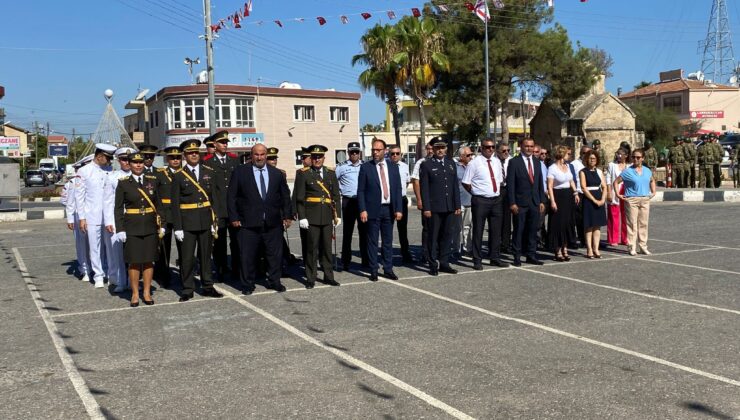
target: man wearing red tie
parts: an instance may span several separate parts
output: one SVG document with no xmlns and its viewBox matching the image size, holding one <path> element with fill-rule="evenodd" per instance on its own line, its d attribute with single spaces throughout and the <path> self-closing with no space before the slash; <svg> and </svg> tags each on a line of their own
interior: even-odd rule
<svg viewBox="0 0 740 420">
<path fill-rule="evenodd" d="M 521 148 L 521 154 L 511 159 L 508 166 L 507 181 L 507 189 L 511 212 L 516 221 L 512 244 L 514 260 L 513 266 L 521 266 L 521 256 L 526 254 L 528 263 L 536 265 L 544 264 L 536 257 L 537 232 L 539 225 L 539 219 L 545 209 L 544 204 L 545 194 L 543 186 L 541 166 L 533 156 L 534 146 L 534 139 L 528 138 L 523 140 Z M 528 233 L 524 239 L 524 232 Z"/>
<path fill-rule="evenodd" d="M 503 198 L 501 194 L 503 179 L 503 170 L 501 160 L 494 156 L 494 141 L 490 139 L 484 139 L 481 144 L 480 154 L 468 164 L 462 180 L 463 187 L 472 194 L 471 205 L 472 209 L 473 239 L 473 261 L 475 270 L 482 270 L 482 240 L 485 223 L 488 222 L 488 247 L 489 251 L 488 255 L 491 265 L 506 267 L 510 265 L 500 260 L 501 232 L 503 217 Z"/>
</svg>

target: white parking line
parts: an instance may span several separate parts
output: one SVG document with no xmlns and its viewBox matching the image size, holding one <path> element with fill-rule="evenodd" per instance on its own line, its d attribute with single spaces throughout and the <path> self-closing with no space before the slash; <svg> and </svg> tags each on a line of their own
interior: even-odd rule
<svg viewBox="0 0 740 420">
<path fill-rule="evenodd" d="M 520 270 L 565 280 L 573 282 L 625 293 L 635 295 L 652 299 L 664 301 L 686 305 L 698 307 L 711 310 L 725 312 L 740 315 L 740 311 L 731 309 L 713 306 L 704 304 L 681 300 L 663 297 L 650 294 L 617 287 L 600 284 L 574 278 L 526 268 L 520 268 Z"/>
<path fill-rule="evenodd" d="M 582 336 L 534 322 L 505 315 L 479 307 L 457 300 L 412 286 L 405 284 L 386 280 L 382 281 L 404 288 L 444 301 L 470 309 L 500 319 L 514 322 L 532 327 L 555 334 L 625 354 L 666 366 L 735 386 L 740 388 L 740 381 L 700 370 L 635 351 Z"/>
<path fill-rule="evenodd" d="M 427 403 L 441 410 L 452 417 L 459 419 L 474 419 L 471 416 L 443 402 L 399 379 L 356 358 L 342 351 L 327 345 L 305 333 L 249 302 L 220 287 L 216 287 L 225 295 L 235 299 L 235 301 L 257 313 L 289 332 L 307 342 L 333 354 L 337 357 L 366 371 Z"/>
<path fill-rule="evenodd" d="M 86 383 L 82 377 L 64 343 L 54 322 L 51 318 L 48 311 L 42 306 L 40 293 L 31 288 L 33 284 L 24 261 L 21 256 L 17 248 L 12 249 L 22 276 L 28 290 L 32 297 L 34 302 L 51 338 L 53 344 L 60 358 L 65 371 L 74 388 L 86 409 L 88 416 L 92 419 L 106 419 L 98 404 Z"/>
<path fill-rule="evenodd" d="M 720 245 L 704 244 L 691 243 L 685 242 L 666 240 L 650 238 L 649 240 L 652 241 L 656 241 L 661 242 L 678 244 L 694 246 L 711 247 L 722 249 L 736 250 L 740 250 L 740 248 L 734 247 L 728 247 Z"/>
<path fill-rule="evenodd" d="M 717 269 L 707 267 L 703 267 L 695 265 L 678 263 L 666 261 L 650 259 L 643 259 L 646 261 L 663 264 L 672 265 L 691 268 L 708 271 L 723 273 L 727 274 L 740 275 L 740 272 L 727 270 Z"/>
</svg>

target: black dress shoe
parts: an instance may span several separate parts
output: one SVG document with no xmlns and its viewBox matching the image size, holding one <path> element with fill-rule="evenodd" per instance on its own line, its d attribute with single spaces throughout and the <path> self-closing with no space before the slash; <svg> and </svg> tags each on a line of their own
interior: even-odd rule
<svg viewBox="0 0 740 420">
<path fill-rule="evenodd" d="M 512 265 L 516 267 L 520 267 L 522 264 L 520 259 L 519 258 L 515 258 L 512 263 Z"/>
<path fill-rule="evenodd" d="M 479 262 L 475 262 L 477 263 L 474 263 L 473 269 L 477 271 L 481 271 L 483 268 L 482 264 Z"/>
<path fill-rule="evenodd" d="M 286 287 L 285 286 L 281 284 L 277 284 L 270 287 L 278 293 L 282 293 L 286 291 Z"/>
<path fill-rule="evenodd" d="M 254 290 L 253 288 L 244 288 L 246 289 L 242 290 L 242 294 L 248 296 L 253 294 Z"/>
<path fill-rule="evenodd" d="M 452 274 L 457 274 L 458 272 L 458 270 L 451 268 L 453 267 L 447 266 L 441 266 L 439 269 L 440 272 Z"/>
<path fill-rule="evenodd" d="M 391 280 L 397 280 L 399 279 L 397 275 L 392 271 L 388 272 L 384 272 L 383 276 L 388 279 Z"/>
<path fill-rule="evenodd" d="M 378 280 L 378 275 L 377 273 L 373 273 L 369 276 L 369 280 L 373 282 L 377 282 Z"/>
<path fill-rule="evenodd" d="M 334 280 L 326 280 L 323 282 L 327 285 L 334 286 L 341 286 L 339 285 L 341 284 Z"/>
<path fill-rule="evenodd" d="M 312 282 L 308 282 L 305 284 L 305 288 L 308 289 L 313 289 L 315 285 L 316 284 Z"/>
<path fill-rule="evenodd" d="M 402 260 L 403 263 L 408 264 L 414 263 L 414 259 L 412 255 L 408 254 L 404 254 L 406 255 L 403 255 Z"/>
<path fill-rule="evenodd" d="M 544 263 L 544 262 L 536 258 L 530 258 L 528 257 L 526 261 L 528 264 L 537 265 L 543 265 Z"/>
<path fill-rule="evenodd" d="M 437 276 L 439 274 L 439 270 L 438 270 L 435 265 L 434 267 L 430 268 L 429 273 L 432 276 Z"/>
<path fill-rule="evenodd" d="M 180 296 L 179 301 L 180 302 L 185 302 L 193 298 L 193 294 L 184 294 Z"/>
<path fill-rule="evenodd" d="M 202 291 L 202 295 L 206 297 L 221 298 L 223 297 L 223 294 L 212 288 L 207 288 Z"/>
<path fill-rule="evenodd" d="M 342 270 L 345 271 L 349 271 L 350 264 L 348 263 L 343 263 L 342 266 Z"/>
<path fill-rule="evenodd" d="M 493 266 L 502 267 L 500 268 L 505 268 L 510 266 L 510 264 L 500 260 L 501 259 L 494 259 L 490 261 L 490 264 Z"/>
</svg>

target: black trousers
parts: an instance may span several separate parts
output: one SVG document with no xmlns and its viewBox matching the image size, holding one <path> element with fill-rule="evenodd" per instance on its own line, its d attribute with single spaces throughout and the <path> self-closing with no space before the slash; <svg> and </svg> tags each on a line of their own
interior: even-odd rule
<svg viewBox="0 0 740 420">
<path fill-rule="evenodd" d="M 203 289 L 213 288 L 213 283 L 210 265 L 210 259 L 212 244 L 212 235 L 210 229 L 197 231 L 184 231 L 184 236 L 181 247 L 182 253 L 180 256 L 182 273 L 181 274 L 183 287 L 182 294 L 193 294 L 195 287 L 194 272 L 196 244 L 198 248 L 197 256 L 199 259 L 201 284 Z"/>
<path fill-rule="evenodd" d="M 574 226 L 578 240 L 582 246 L 585 246 L 585 232 L 583 224 L 583 203 L 584 197 L 583 193 L 579 193 L 579 204 L 574 205 Z"/>
<path fill-rule="evenodd" d="M 324 281 L 330 281 L 334 280 L 333 266 L 331 250 L 332 248 L 332 242 L 333 226 L 330 224 L 326 225 L 309 225 L 309 229 L 307 229 L 307 256 L 304 260 L 306 271 L 307 283 L 315 283 L 317 276 L 317 261 L 320 260 L 324 273 Z"/>
<path fill-rule="evenodd" d="M 213 256 L 216 269 L 220 272 L 225 271 L 228 266 L 227 261 L 227 233 L 228 231 L 230 253 L 232 258 L 232 272 L 238 272 L 240 266 L 239 261 L 240 252 L 239 251 L 238 233 L 239 229 L 231 226 L 228 221 L 228 218 L 222 218 L 218 220 L 218 230 L 217 228 L 218 237 L 213 244 Z"/>
<path fill-rule="evenodd" d="M 363 265 L 366 265 L 368 261 L 367 238 L 367 224 L 359 221 L 359 213 L 358 199 L 355 197 L 342 197 L 342 217 L 343 227 L 342 252 L 341 259 L 343 265 L 349 265 L 352 258 L 352 242 L 355 224 L 357 224 L 359 239 L 361 260 Z"/>
<path fill-rule="evenodd" d="M 451 254 L 452 240 L 452 235 L 455 223 L 454 218 L 456 217 L 454 212 L 432 212 L 432 217 L 427 219 L 428 223 L 428 237 L 427 241 L 428 245 L 427 250 L 430 262 L 434 267 L 438 262 L 441 267 L 449 266 L 449 259 Z"/>
<path fill-rule="evenodd" d="M 473 196 L 471 201 L 473 238 L 472 237 L 473 249 L 472 251 L 474 263 L 479 263 L 483 260 L 482 251 L 482 243 L 485 224 L 488 223 L 488 258 L 492 260 L 496 260 L 500 258 L 502 218 L 503 214 L 503 199 L 501 196 L 490 198 L 479 196 Z"/>
<path fill-rule="evenodd" d="M 399 240 L 401 251 L 401 255 L 405 257 L 410 257 L 411 253 L 410 255 L 407 227 L 408 225 L 408 198 L 405 196 L 403 196 L 402 201 L 402 216 L 401 220 L 397 221 L 397 228 Z"/>
<path fill-rule="evenodd" d="M 268 283 L 272 286 L 279 285 L 282 272 L 283 242 L 282 233 L 283 231 L 282 226 L 269 227 L 264 227 L 250 228 L 243 227 L 238 230 L 238 238 L 240 245 L 240 260 L 241 268 L 240 277 L 242 282 L 247 289 L 253 289 L 260 257 L 263 251 L 267 268 L 266 275 Z"/>
<path fill-rule="evenodd" d="M 174 226 L 171 222 L 165 225 L 166 231 L 164 237 L 163 236 L 159 250 L 159 257 L 155 265 L 155 277 L 162 286 L 166 286 L 169 285 L 170 279 L 170 268 L 169 270 L 171 252 L 171 248 Z M 178 259 L 182 254 L 180 241 L 175 241 L 178 254 Z"/>
<path fill-rule="evenodd" d="M 423 212 L 420 211 L 422 231 L 421 230 L 422 256 L 422 261 L 427 263 L 430 259 L 429 249 L 430 249 L 429 233 L 430 229 L 431 218 L 427 218 L 423 216 Z"/>
<path fill-rule="evenodd" d="M 514 258 L 519 258 L 525 254 L 529 257 L 536 258 L 537 240 L 537 231 L 539 227 L 540 215 L 538 206 L 531 205 L 527 207 L 519 207 L 519 213 L 515 215 L 516 221 L 515 225 L 516 227 L 513 237 L 512 244 L 513 254 Z"/>
<path fill-rule="evenodd" d="M 512 217 L 508 195 L 506 186 L 501 186 L 500 193 L 500 197 L 502 197 L 502 215 L 501 240 L 501 248 L 504 249 L 510 250 L 511 246 L 512 226 Z"/>
</svg>

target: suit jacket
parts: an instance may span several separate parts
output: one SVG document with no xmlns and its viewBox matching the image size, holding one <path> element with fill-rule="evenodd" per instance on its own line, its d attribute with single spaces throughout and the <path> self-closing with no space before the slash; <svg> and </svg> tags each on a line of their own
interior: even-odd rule
<svg viewBox="0 0 740 420">
<path fill-rule="evenodd" d="M 227 153 L 224 165 L 215 154 L 206 156 L 202 162 L 213 169 L 216 174 L 216 179 L 214 185 L 214 194 L 217 198 L 214 210 L 218 218 L 225 218 L 229 217 L 228 209 L 226 203 L 231 176 L 236 167 L 239 166 L 239 159 L 232 153 Z"/>
<path fill-rule="evenodd" d="M 215 172 L 208 166 L 201 164 L 198 173 L 198 178 L 196 181 L 205 191 L 208 197 L 204 197 L 200 190 L 182 173 L 188 169 L 180 169 L 174 174 L 171 189 L 172 211 L 174 230 L 198 231 L 203 230 L 209 230 L 213 223 L 212 213 L 214 204 L 214 200 L 218 200 L 218 197 L 214 196 Z M 181 209 L 179 205 L 186 204 L 195 204 L 204 203 L 208 200 L 212 206 L 190 209 Z M 191 178 L 194 175 L 189 174 Z"/>
<path fill-rule="evenodd" d="M 515 204 L 519 207 L 528 207 L 533 206 L 537 207 L 544 202 L 546 196 L 544 191 L 541 166 L 536 158 L 532 157 L 532 166 L 534 177 L 534 183 L 530 183 L 527 166 L 522 155 L 518 155 L 509 161 L 507 172 L 507 191 L 510 204 Z"/>
<path fill-rule="evenodd" d="M 125 213 L 125 210 L 147 209 L 152 207 L 149 203 L 142 195 L 139 190 L 140 189 L 146 193 L 154 206 L 156 212 L 161 211 L 161 202 L 157 192 L 157 180 L 155 175 L 143 174 L 143 187 L 140 187 L 133 175 L 119 180 L 115 192 L 115 206 L 114 210 L 115 226 L 117 232 L 125 232 L 129 235 L 144 236 L 157 233 L 158 229 L 156 218 L 157 213 L 131 214 Z"/>
<path fill-rule="evenodd" d="M 421 188 L 421 195 L 423 211 L 440 212 L 451 212 L 461 208 L 459 185 L 456 166 L 452 159 L 445 158 L 442 165 L 434 157 L 426 160 L 421 164 L 419 173 Z"/>
<path fill-rule="evenodd" d="M 286 178 L 283 172 L 269 165 L 265 165 L 269 180 L 266 186 L 267 190 L 265 201 L 263 200 L 258 187 L 258 182 L 253 171 L 253 164 L 239 165 L 234 171 L 228 187 L 227 206 L 230 222 L 239 221 L 243 227 L 251 228 L 262 227 L 276 227 L 281 226 L 283 220 L 292 218 L 290 191 L 288 187 Z"/>
<path fill-rule="evenodd" d="M 382 189 L 380 177 L 379 178 L 377 163 L 374 160 L 361 164 L 358 179 L 358 184 L 357 195 L 359 211 L 367 211 L 369 219 L 375 219 L 379 217 L 381 209 Z M 402 192 L 399 167 L 387 159 L 383 161 L 387 169 L 390 200 L 390 204 L 394 213 L 402 213 Z"/>
</svg>

